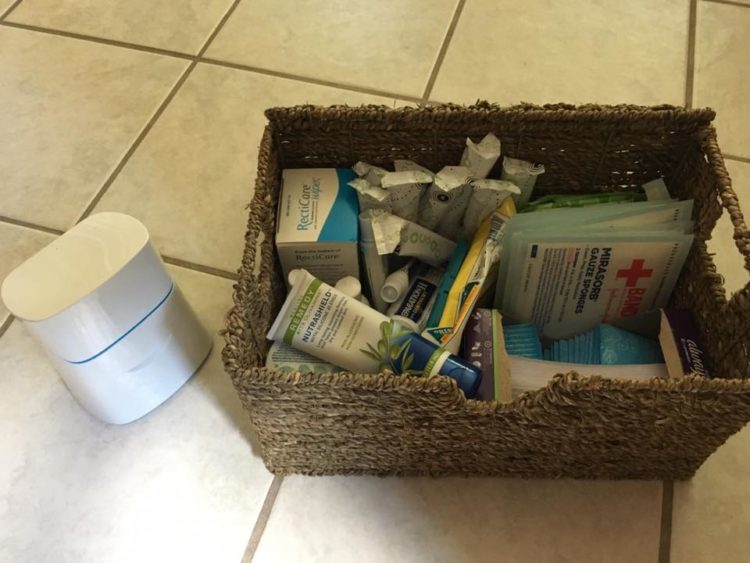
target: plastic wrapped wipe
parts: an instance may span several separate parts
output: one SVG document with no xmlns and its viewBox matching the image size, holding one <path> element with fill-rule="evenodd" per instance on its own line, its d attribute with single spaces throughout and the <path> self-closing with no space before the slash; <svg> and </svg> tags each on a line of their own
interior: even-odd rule
<svg viewBox="0 0 750 563">
<path fill-rule="evenodd" d="M 445 166 L 435 177 L 433 182 L 427 189 L 419 207 L 419 224 L 452 240 L 457 240 L 460 235 L 460 224 L 469 201 L 471 194 L 471 173 L 468 168 L 461 166 Z"/>
<path fill-rule="evenodd" d="M 358 177 L 363 178 L 373 186 L 379 187 L 381 186 L 382 178 L 389 172 L 381 167 L 374 166 L 359 160 L 351 169 L 356 173 Z"/>
<path fill-rule="evenodd" d="M 483 179 L 487 177 L 501 154 L 501 142 L 494 134 L 488 133 L 479 143 L 475 143 L 469 138 L 466 139 L 466 146 L 461 159 L 461 165 L 468 168 L 475 179 Z"/>
<path fill-rule="evenodd" d="M 476 180 L 472 182 L 472 193 L 463 218 L 462 227 L 462 238 L 470 241 L 482 221 L 494 211 L 508 196 L 520 194 L 520 188 L 511 182 L 500 180 Z"/>
<path fill-rule="evenodd" d="M 370 209 L 382 209 L 390 212 L 391 208 L 390 195 L 388 191 L 380 187 L 371 184 L 363 178 L 358 178 L 347 183 L 351 187 L 357 192 L 360 213 Z"/>
<path fill-rule="evenodd" d="M 373 214 L 370 221 L 378 254 L 395 254 L 401 256 L 413 257 L 432 266 L 438 266 L 448 261 L 452 255 L 456 247 L 455 243 L 419 225 L 392 214 L 385 213 Z"/>
<path fill-rule="evenodd" d="M 391 205 L 391 212 L 396 215 L 410 221 L 416 221 L 418 215 L 420 200 L 425 188 L 426 184 L 432 181 L 432 176 L 425 172 L 415 170 L 413 171 L 390 172 L 382 178 L 382 187 L 388 191 Z"/>
<path fill-rule="evenodd" d="M 538 176 L 545 172 L 544 166 L 540 164 L 535 164 L 522 160 L 504 156 L 502 168 L 501 179 L 509 181 L 513 183 L 520 188 L 521 193 L 516 199 L 516 205 L 519 210 L 523 208 L 528 202 L 531 196 Z"/>
</svg>

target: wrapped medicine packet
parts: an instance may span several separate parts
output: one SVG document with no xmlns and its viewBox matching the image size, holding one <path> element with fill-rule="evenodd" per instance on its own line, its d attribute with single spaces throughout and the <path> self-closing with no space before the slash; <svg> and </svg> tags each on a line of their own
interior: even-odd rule
<svg viewBox="0 0 750 563">
<path fill-rule="evenodd" d="M 420 203 L 418 223 L 428 229 L 436 232 L 452 240 L 456 240 L 460 234 L 460 225 L 471 194 L 471 173 L 468 168 L 461 166 L 445 166 L 435 177 L 434 181 L 428 188 Z"/>
<path fill-rule="evenodd" d="M 461 159 L 461 166 L 467 167 L 471 172 L 474 178 L 479 179 L 483 179 L 487 177 L 501 154 L 501 141 L 492 133 L 488 133 L 477 145 L 469 138 L 466 139 L 466 146 Z"/>
<path fill-rule="evenodd" d="M 508 196 L 521 194 L 520 188 L 511 182 L 501 180 L 484 179 L 472 181 L 472 193 L 463 218 L 462 229 L 462 239 L 471 240 L 482 221 L 501 205 Z"/>
<path fill-rule="evenodd" d="M 520 188 L 521 194 L 515 199 L 517 208 L 522 208 L 528 203 L 538 176 L 545 172 L 544 166 L 540 164 L 536 164 L 506 156 L 503 160 L 501 179 L 506 180 L 511 182 Z"/>
<path fill-rule="evenodd" d="M 428 174 L 434 178 L 434 174 L 428 169 L 420 165 L 413 161 L 409 160 L 402 160 L 398 159 L 393 161 L 394 163 L 394 168 L 396 172 L 405 171 L 420 171 Z"/>
<path fill-rule="evenodd" d="M 391 212 L 396 215 L 410 221 L 416 221 L 419 210 L 419 203 L 426 184 L 433 180 L 430 174 L 420 171 L 402 171 L 400 172 L 389 172 L 382 179 L 382 187 L 389 192 L 389 198 L 391 205 Z"/>
<path fill-rule="evenodd" d="M 370 209 L 383 209 L 390 212 L 391 210 L 390 195 L 388 191 L 380 187 L 374 186 L 363 178 L 358 178 L 347 183 L 347 185 L 353 188 L 357 193 L 360 213 Z"/>
<path fill-rule="evenodd" d="M 373 186 L 380 187 L 381 185 L 382 177 L 386 175 L 388 171 L 380 167 L 374 166 L 359 160 L 351 169 L 356 173 L 358 177 L 363 178 Z"/>
<path fill-rule="evenodd" d="M 433 266 L 440 266 L 449 260 L 456 248 L 456 244 L 449 240 L 415 223 L 388 213 L 370 214 L 370 222 L 374 240 L 379 255 L 393 254 L 400 256 L 416 258 L 420 261 Z"/>
</svg>

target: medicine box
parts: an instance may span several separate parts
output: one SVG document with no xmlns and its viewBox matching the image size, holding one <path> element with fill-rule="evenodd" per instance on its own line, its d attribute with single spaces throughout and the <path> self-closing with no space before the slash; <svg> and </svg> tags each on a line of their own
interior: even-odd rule
<svg viewBox="0 0 750 563">
<path fill-rule="evenodd" d="M 351 169 L 318 168 L 314 169 L 284 169 L 282 175 L 282 183 L 277 215 L 276 245 L 285 280 L 290 270 L 302 267 L 326 283 L 333 285 L 344 276 L 360 277 L 357 247 L 358 237 L 358 203 L 355 191 L 346 184 L 356 177 Z"/>
</svg>

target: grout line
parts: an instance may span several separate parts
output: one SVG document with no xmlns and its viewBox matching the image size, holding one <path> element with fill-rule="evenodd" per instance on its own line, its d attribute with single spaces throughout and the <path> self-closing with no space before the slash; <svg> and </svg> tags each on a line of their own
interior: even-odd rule
<svg viewBox="0 0 750 563">
<path fill-rule="evenodd" d="M 339 89 L 416 103 L 421 103 L 423 98 L 371 88 L 345 84 L 277 71 L 216 59 L 153 47 L 71 32 L 57 30 L 19 23 L 0 21 L 0 26 L 15 28 L 73 39 L 140 51 L 187 60 L 244 71 Z M 212 33 L 211 40 L 216 37 Z M 205 52 L 202 48 L 200 54 Z M 210 45 L 206 44 L 206 48 Z"/>
<path fill-rule="evenodd" d="M 154 113 L 138 135 L 133 143 L 99 190 L 92 199 L 76 222 L 77 223 L 86 218 L 100 201 L 114 181 L 133 155 L 181 87 L 197 64 L 195 60 L 191 62 Z"/>
<path fill-rule="evenodd" d="M 2 337 L 8 329 L 12 323 L 15 317 L 11 314 L 9 314 L 6 320 L 0 326 L 0 337 Z"/>
<path fill-rule="evenodd" d="M 0 16 L 0 22 L 2 22 L 7 17 L 20 5 L 23 0 L 15 0 L 8 9 L 5 10 Z"/>
<path fill-rule="evenodd" d="M 271 70 L 244 64 L 209 58 L 201 57 L 200 62 L 202 63 L 245 71 L 317 85 L 383 97 L 387 97 L 416 103 L 420 103 L 423 98 L 365 87 L 341 84 L 331 81 L 287 73 L 282 71 Z"/>
<path fill-rule="evenodd" d="M 671 555 L 672 516 L 673 508 L 674 482 L 670 481 L 663 481 L 662 486 L 662 503 L 661 512 L 660 535 L 659 552 L 658 559 L 659 563 L 669 563 Z"/>
<path fill-rule="evenodd" d="M 737 155 L 723 154 L 723 158 L 726 159 L 733 160 L 746 163 L 750 163 L 750 157 L 746 157 Z"/>
<path fill-rule="evenodd" d="M 111 46 L 135 50 L 187 60 L 195 60 L 196 56 L 171 50 L 125 42 L 117 40 L 103 38 L 84 34 L 41 27 L 33 25 L 6 21 L 0 21 L 0 26 L 15 28 L 35 32 L 68 38 L 92 42 Z"/>
<path fill-rule="evenodd" d="M 54 228 L 44 226 L 22 220 L 12 218 L 0 215 L 0 222 L 2 222 L 14 225 L 55 235 L 60 235 L 64 233 L 64 231 Z"/>
<path fill-rule="evenodd" d="M 283 481 L 283 476 L 275 475 L 268 491 L 245 550 L 240 563 L 250 563 L 252 560 L 258 547 L 280 488 Z"/>
<path fill-rule="evenodd" d="M 162 260 L 166 263 L 174 265 L 183 268 L 235 281 L 239 278 L 238 274 L 210 266 L 200 264 L 186 260 L 165 255 L 161 255 Z M 5 223 L 58 236 L 64 234 L 62 230 L 24 221 L 3 216 L 0 215 L 0 223 Z"/>
<path fill-rule="evenodd" d="M 162 255 L 162 260 L 166 263 L 183 268 L 192 270 L 235 281 L 239 279 L 238 274 L 230 272 L 217 268 L 196 263 L 164 255 Z"/>
<path fill-rule="evenodd" d="M 232 4 L 224 14 L 208 37 L 199 51 L 197 56 L 201 58 L 215 38 L 224 26 L 235 10 L 240 2 L 240 0 L 234 0 Z"/>
<path fill-rule="evenodd" d="M 745 8 L 750 8 L 750 4 L 745 3 L 736 1 L 728 0 L 705 0 L 703 1 L 714 3 L 740 7 Z"/>
<path fill-rule="evenodd" d="M 427 82 L 421 101 L 426 102 L 431 94 L 439 72 L 458 23 L 461 14 L 466 0 L 458 0 L 456 7 L 437 56 L 436 60 Z"/>
<path fill-rule="evenodd" d="M 241 0 L 235 0 L 219 21 L 202 46 L 196 57 L 190 57 L 191 62 L 146 124 L 133 143 L 78 219 L 78 223 L 87 217 L 99 202 L 153 127 L 192 72 L 196 66 L 199 58 L 206 50 L 238 5 Z"/>
<path fill-rule="evenodd" d="M 698 0 L 689 0 L 689 10 L 688 37 L 685 94 L 685 107 L 689 109 L 693 108 L 694 79 L 695 71 L 696 28 L 697 18 L 697 6 Z"/>
</svg>

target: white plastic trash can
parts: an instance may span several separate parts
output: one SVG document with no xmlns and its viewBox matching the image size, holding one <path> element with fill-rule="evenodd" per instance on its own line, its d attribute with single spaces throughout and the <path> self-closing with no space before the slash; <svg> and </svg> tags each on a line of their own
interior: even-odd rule
<svg viewBox="0 0 750 563">
<path fill-rule="evenodd" d="M 209 353 L 212 340 L 167 272 L 161 259 L 150 243 L 148 231 L 137 219 L 123 214 L 106 212 L 90 216 L 20 265 L 7 276 L 0 292 L 7 308 L 45 348 L 70 391 L 82 406 L 101 420 L 115 424 L 130 422 L 148 413 L 176 392 L 194 373 Z"/>
</svg>

